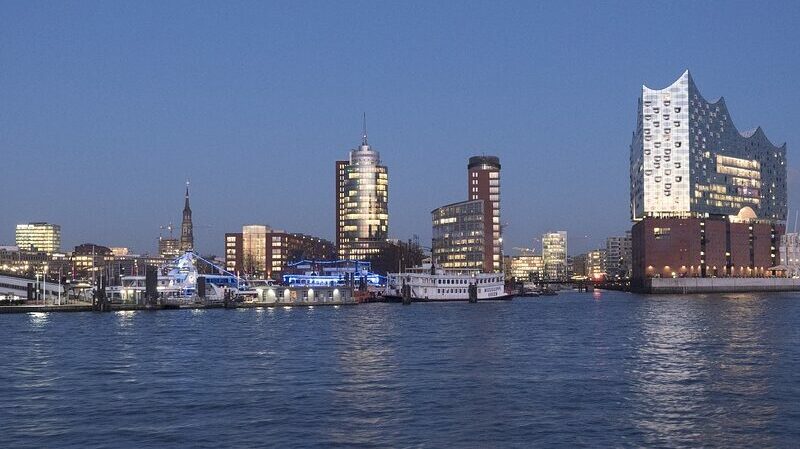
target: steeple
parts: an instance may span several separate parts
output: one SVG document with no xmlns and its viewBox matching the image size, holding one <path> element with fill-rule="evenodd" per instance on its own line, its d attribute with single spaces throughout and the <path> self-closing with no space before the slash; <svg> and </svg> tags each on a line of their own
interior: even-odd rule
<svg viewBox="0 0 800 449">
<path fill-rule="evenodd" d="M 192 213 L 189 200 L 189 180 L 187 179 L 186 183 L 185 198 L 185 202 L 181 227 L 180 248 L 183 251 L 192 251 L 194 246 L 193 237 L 193 232 Z"/>
<path fill-rule="evenodd" d="M 185 198 L 184 215 L 185 215 L 187 211 L 188 211 L 191 216 L 191 212 L 189 200 L 189 180 L 187 179 L 186 183 Z"/>
</svg>

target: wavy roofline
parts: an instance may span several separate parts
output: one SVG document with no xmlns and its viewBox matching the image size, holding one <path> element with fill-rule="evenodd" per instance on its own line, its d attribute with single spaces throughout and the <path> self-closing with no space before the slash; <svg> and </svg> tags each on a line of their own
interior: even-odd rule
<svg viewBox="0 0 800 449">
<path fill-rule="evenodd" d="M 777 145 L 770 140 L 763 129 L 760 125 L 753 129 L 744 132 L 740 131 L 732 117 L 725 101 L 724 96 L 721 96 L 714 101 L 710 101 L 704 97 L 694 81 L 688 68 L 673 82 L 662 89 L 654 89 L 644 84 L 642 86 L 643 88 L 654 91 L 660 91 L 668 89 L 674 86 L 680 82 L 682 78 L 687 77 L 690 88 L 693 86 L 699 97 L 705 102 L 711 105 L 718 105 L 725 109 L 728 116 L 728 120 L 733 128 L 740 137 L 746 140 L 754 139 L 758 137 L 763 137 L 774 149 L 785 149 L 786 145 L 785 140 L 781 145 Z"/>
</svg>

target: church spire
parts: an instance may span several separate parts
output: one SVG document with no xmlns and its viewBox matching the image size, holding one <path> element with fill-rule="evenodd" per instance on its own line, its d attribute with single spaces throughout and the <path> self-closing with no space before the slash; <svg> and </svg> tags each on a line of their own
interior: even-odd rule
<svg viewBox="0 0 800 449">
<path fill-rule="evenodd" d="M 190 210 L 189 199 L 189 186 L 190 182 L 187 178 L 186 184 L 185 197 L 185 201 L 184 214 L 187 210 L 192 211 Z"/>
<path fill-rule="evenodd" d="M 192 213 L 189 200 L 189 180 L 187 179 L 186 183 L 185 198 L 185 202 L 181 227 L 180 247 L 182 251 L 190 251 L 194 249 L 193 232 Z"/>
</svg>

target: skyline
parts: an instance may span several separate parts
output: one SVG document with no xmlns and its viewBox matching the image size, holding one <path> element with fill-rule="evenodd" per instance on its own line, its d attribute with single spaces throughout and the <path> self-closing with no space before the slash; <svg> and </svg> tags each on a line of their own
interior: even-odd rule
<svg viewBox="0 0 800 449">
<path fill-rule="evenodd" d="M 641 85 L 663 89 L 688 68 L 708 99 L 724 96 L 740 132 L 760 125 L 775 144 L 788 143 L 789 217 L 797 207 L 797 164 L 792 156 L 799 134 L 793 119 L 800 97 L 792 76 L 798 69 L 797 31 L 790 25 L 800 8 L 786 1 L 753 9 L 745 3 L 666 6 L 663 20 L 687 31 L 663 40 L 634 38 L 652 30 L 652 8 L 629 3 L 625 30 L 605 26 L 621 19 L 613 7 L 598 7 L 593 18 L 585 17 L 579 3 L 546 7 L 521 4 L 503 10 L 477 3 L 468 11 L 454 11 L 440 5 L 314 5 L 254 5 L 244 8 L 184 4 L 48 5 L 6 4 L 10 13 L 0 19 L 0 62 L 9 69 L 0 74 L 0 148 L 9 167 L 0 222 L 0 244 L 12 244 L 15 224 L 45 220 L 62 226 L 65 249 L 87 242 L 155 253 L 160 226 L 179 221 L 183 180 L 191 177 L 195 238 L 199 252 L 222 254 L 224 233 L 254 222 L 334 240 L 333 162 L 359 142 L 362 110 L 370 117 L 370 141 L 390 169 L 389 237 L 405 239 L 416 233 L 424 243 L 431 240 L 431 210 L 462 196 L 464 162 L 472 155 L 494 154 L 503 161 L 504 248 L 540 246 L 532 241 L 547 231 L 568 230 L 574 254 L 600 246 L 607 237 L 630 229 L 627 157 Z"/>
</svg>

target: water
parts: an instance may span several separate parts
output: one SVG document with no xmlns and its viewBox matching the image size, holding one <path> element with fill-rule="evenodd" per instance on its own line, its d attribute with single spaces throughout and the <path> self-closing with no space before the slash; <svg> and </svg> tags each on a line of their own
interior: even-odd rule
<svg viewBox="0 0 800 449">
<path fill-rule="evenodd" d="M 795 447 L 800 443 L 800 294 L 661 296 L 646 297 L 614 292 L 562 294 L 558 296 L 480 304 L 373 304 L 365 306 L 231 310 L 0 315 L 0 447 L 336 447 L 513 447 L 640 446 Z"/>
</svg>

